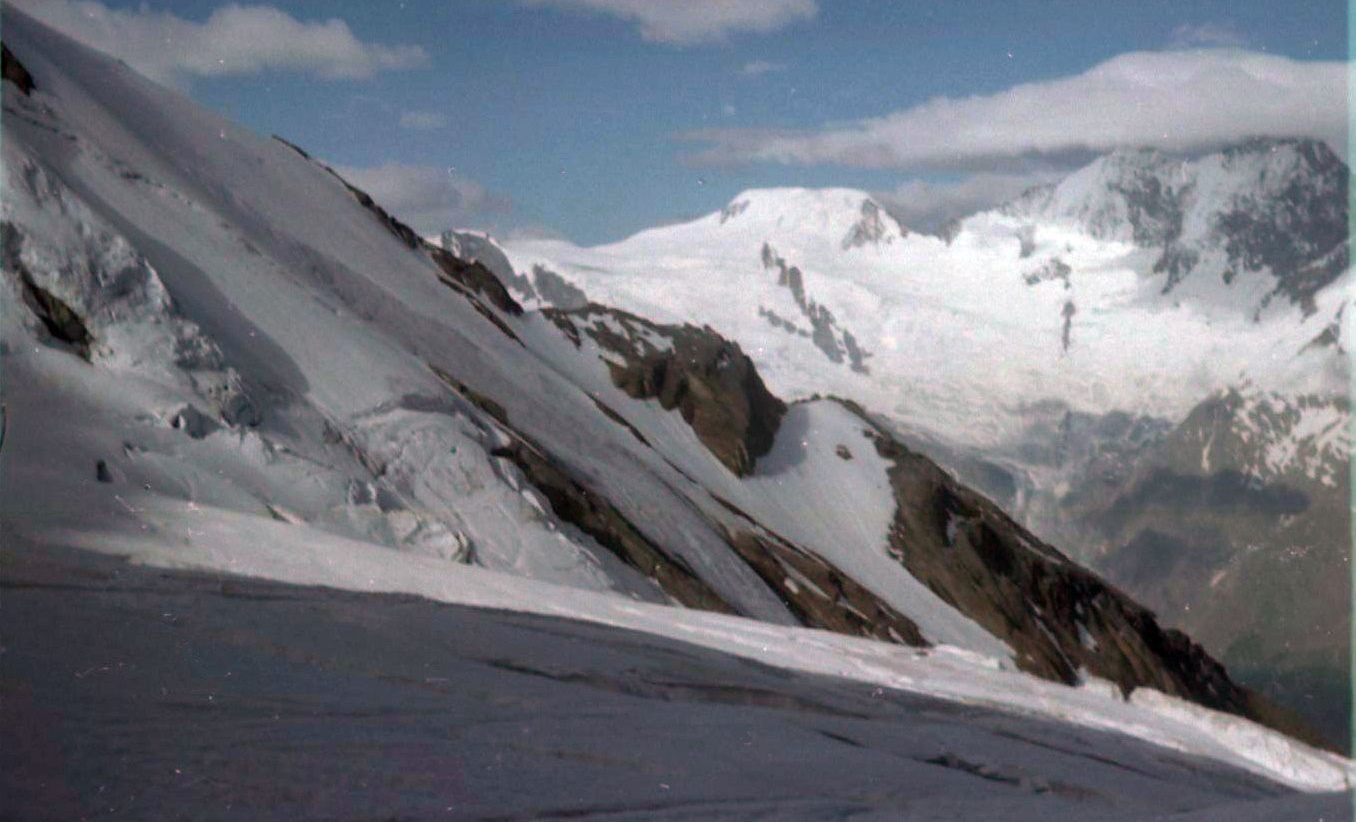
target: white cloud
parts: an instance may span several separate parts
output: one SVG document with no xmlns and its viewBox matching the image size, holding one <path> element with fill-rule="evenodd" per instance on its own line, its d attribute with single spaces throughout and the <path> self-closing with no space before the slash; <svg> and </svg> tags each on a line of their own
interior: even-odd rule
<svg viewBox="0 0 1356 822">
<path fill-rule="evenodd" d="M 1169 43 L 1172 48 L 1216 47 L 1241 47 L 1248 44 L 1248 38 L 1231 24 L 1206 22 L 1199 24 L 1183 24 L 1176 27 L 1170 35 Z"/>
<path fill-rule="evenodd" d="M 1308 136 L 1327 140 L 1337 151 L 1345 153 L 1347 64 L 1340 62 L 1307 62 L 1235 49 L 1126 53 L 1071 77 L 1019 85 L 995 94 L 960 98 L 939 97 L 911 108 L 878 117 L 809 130 L 707 129 L 684 136 L 711 145 L 689 160 L 698 163 L 770 162 L 788 164 L 831 164 L 869 168 L 992 170 L 1077 158 L 1125 146 L 1153 146 L 1176 151 L 1204 150 L 1250 136 Z"/>
<path fill-rule="evenodd" d="M 367 192 L 381 206 L 422 234 L 433 235 L 450 228 L 494 228 L 511 213 L 513 207 L 510 198 L 489 192 L 483 185 L 458 175 L 454 170 L 432 166 L 411 165 L 389 162 L 376 166 L 366 167 L 336 166 L 335 171 L 355 186 Z"/>
<path fill-rule="evenodd" d="M 796 23 L 814 18 L 818 12 L 816 0 L 650 0 L 521 0 L 526 4 L 536 6 L 553 6 L 573 10 L 588 11 L 606 14 L 637 23 L 642 37 L 648 41 L 683 46 L 725 41 L 732 34 L 747 33 L 766 34 Z"/>
<path fill-rule="evenodd" d="M 894 190 L 874 193 L 875 198 L 902 224 L 910 229 L 927 232 L 937 232 L 953 219 L 970 215 L 1008 202 L 1032 187 L 1057 180 L 1062 175 L 1052 172 L 1029 174 L 1007 174 L 981 173 L 953 182 L 933 182 L 921 180 L 910 180 L 900 184 Z"/>
<path fill-rule="evenodd" d="M 431 130 L 441 128 L 447 125 L 448 119 L 446 115 L 430 111 L 408 111 L 401 114 L 399 124 L 401 128 L 415 130 Z"/>
<path fill-rule="evenodd" d="M 272 6 L 227 5 L 215 9 L 204 23 L 187 20 L 167 11 L 154 11 L 144 4 L 134 10 L 112 9 L 90 0 L 7 0 L 40 20 L 91 46 L 121 59 L 146 76 L 162 82 L 183 83 L 187 78 L 250 74 L 268 70 L 298 71 L 329 79 L 365 78 L 381 71 L 411 68 L 427 64 L 427 56 L 419 46 L 369 44 L 358 40 L 342 19 L 303 22 Z"/>
<path fill-rule="evenodd" d="M 784 63 L 760 60 L 755 60 L 744 64 L 741 70 L 741 74 L 748 76 L 758 76 L 770 73 L 783 71 L 787 69 L 787 65 Z"/>
</svg>

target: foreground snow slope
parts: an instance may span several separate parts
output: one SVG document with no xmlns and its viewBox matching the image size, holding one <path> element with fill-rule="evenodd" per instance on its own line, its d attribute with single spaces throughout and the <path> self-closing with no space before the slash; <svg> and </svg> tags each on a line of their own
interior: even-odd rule
<svg viewBox="0 0 1356 822">
<path fill-rule="evenodd" d="M 78 527 L 45 529 L 35 540 L 23 529 L 11 532 L 16 544 L 75 547 L 127 557 L 152 566 L 223 571 L 244 576 L 353 591 L 407 593 L 443 602 L 516 611 L 631 629 L 750 659 L 776 667 L 840 677 L 887 688 L 1132 737 L 1186 755 L 1214 760 L 1300 790 L 1323 792 L 1349 789 L 1356 774 L 1351 761 L 1312 748 L 1252 723 L 1142 689 L 1126 700 L 1106 682 L 1073 689 L 1010 671 L 996 661 L 954 648 L 910 649 L 818 631 L 772 625 L 717 614 L 649 605 L 465 567 L 450 571 L 436 560 L 410 556 L 394 562 L 388 552 L 376 546 L 343 540 L 308 528 L 184 503 L 176 505 L 149 497 L 132 499 L 128 527 L 123 533 L 91 532 Z M 173 538 L 178 531 L 197 533 L 201 538 L 188 542 Z"/>
<path fill-rule="evenodd" d="M 777 664 L 838 673 L 998 707 L 1020 708 L 1226 760 L 1310 790 L 1345 786 L 1349 764 L 1246 721 L 1157 695 L 1146 685 L 1283 725 L 1183 636 L 1162 631 L 1147 612 L 1032 538 L 993 507 L 893 441 L 853 405 L 823 400 L 788 407 L 770 393 L 739 348 L 698 327 L 667 327 L 609 310 L 524 313 L 489 272 L 425 245 L 365 196 L 295 148 L 236 127 L 6 7 L 3 167 L 4 292 L 0 312 L 7 430 L 0 458 L 0 511 L 7 530 L 41 545 L 74 545 L 151 562 L 587 618 L 705 642 Z M 867 244 L 884 237 L 884 216 L 863 214 L 855 237 Z M 1134 696 L 1125 702 L 1101 684 L 1067 688 L 1088 673 L 1104 673 Z"/>
<path fill-rule="evenodd" d="M 65 820 L 91 816 L 240 820 L 341 818 L 747 820 L 912 818 L 1038 820 L 1220 819 L 1292 820 L 1335 819 L 1350 797 L 1295 794 L 1259 776 L 1110 733 L 822 676 L 795 673 L 649 634 L 505 610 L 454 607 L 409 597 L 364 595 L 219 575 L 155 570 L 84 552 L 35 545 L 9 536 L 0 555 L 7 610 L 4 696 L 11 734 L 0 751 L 0 814 L 31 820 Z"/>
</svg>

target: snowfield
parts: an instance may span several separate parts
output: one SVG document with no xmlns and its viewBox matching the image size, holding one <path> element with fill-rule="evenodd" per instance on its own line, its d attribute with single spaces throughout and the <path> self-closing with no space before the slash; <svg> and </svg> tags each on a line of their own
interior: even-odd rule
<svg viewBox="0 0 1356 822">
<path fill-rule="evenodd" d="M 0 751 L 5 808 L 29 820 L 62 820 L 104 814 L 220 820 L 375 818 L 502 819 L 786 820 L 1045 819 L 1309 822 L 1342 817 L 1350 794 L 1300 794 L 1232 767 L 1163 749 L 1132 737 L 835 678 L 793 672 L 650 634 L 510 610 L 451 606 L 416 598 L 298 587 L 225 575 L 144 568 L 86 552 L 33 545 L 11 534 L 5 542 L 7 727 L 14 732 Z"/>
</svg>

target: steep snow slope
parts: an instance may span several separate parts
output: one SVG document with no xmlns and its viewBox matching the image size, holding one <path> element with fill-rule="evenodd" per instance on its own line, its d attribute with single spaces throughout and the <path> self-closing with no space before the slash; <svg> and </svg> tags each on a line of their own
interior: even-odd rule
<svg viewBox="0 0 1356 822">
<path fill-rule="evenodd" d="M 1151 695 L 1146 685 L 1265 721 L 1284 724 L 1190 642 L 1020 530 L 990 504 L 945 481 L 935 467 L 899 447 L 857 408 L 827 400 L 787 407 L 770 394 L 741 349 L 699 328 L 658 325 L 614 311 L 523 313 L 490 272 L 425 244 L 363 195 L 293 147 L 234 127 L 6 7 L 6 67 L 24 65 L 34 86 L 5 83 L 3 356 L 6 421 L 0 503 L 6 529 L 39 544 L 73 544 L 141 559 L 364 590 L 396 590 L 548 612 L 598 615 L 661 632 L 688 631 L 783 664 L 798 664 L 806 625 L 898 643 L 859 646 L 833 639 L 816 665 L 851 669 L 848 646 L 885 659 L 909 657 L 897 644 L 960 646 L 934 652 L 957 666 L 894 682 L 1013 708 L 1037 688 L 1052 715 L 1103 728 L 1107 712 L 1125 711 L 1114 727 L 1204 755 L 1225 757 L 1305 787 L 1341 787 L 1347 765 L 1247 722 Z M 859 209 L 837 242 L 867 253 L 894 239 L 882 214 Z M 1063 683 L 1103 674 L 1134 697 L 1126 704 L 1099 687 L 1077 690 L 1014 673 L 1014 666 Z M 760 620 L 709 623 L 708 615 L 639 606 L 676 603 Z M 980 563 L 951 579 L 937 558 L 950 549 Z M 1251 742 L 1242 755 L 1219 742 L 1220 734 L 1241 734 Z M 817 498 L 830 486 L 845 493 L 836 505 L 816 511 Z M 474 597 L 497 588 L 508 594 L 491 602 Z M 1014 568 L 1028 587 L 1002 582 Z M 533 587 L 522 576 L 567 587 Z"/>
</svg>

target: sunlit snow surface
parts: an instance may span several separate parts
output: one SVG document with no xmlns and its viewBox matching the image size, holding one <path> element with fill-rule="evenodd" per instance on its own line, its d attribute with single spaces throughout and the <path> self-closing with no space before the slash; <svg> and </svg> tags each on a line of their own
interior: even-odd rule
<svg viewBox="0 0 1356 822">
<path fill-rule="evenodd" d="M 629 421 L 665 447 L 676 468 L 599 414 L 595 402 L 619 398 L 595 355 L 571 348 L 541 317 L 525 317 L 508 338 L 438 280 L 432 263 L 405 248 L 326 171 L 281 144 L 231 125 L 5 8 L 4 37 L 41 84 L 31 99 L 6 86 L 3 155 L 8 260 L 81 311 L 96 339 L 90 362 L 40 339 L 13 277 L 5 277 L 0 312 L 7 428 L 0 460 L 0 515 L 21 559 L 71 547 L 130 557 L 137 564 L 206 570 L 356 591 L 410 593 L 440 601 L 571 618 L 660 635 L 774 665 L 1119 733 L 1307 790 L 1340 790 L 1348 784 L 1351 764 L 1247 723 L 1140 691 L 1127 703 L 1096 682 L 1076 690 L 1009 671 L 1006 650 L 881 557 L 890 503 L 871 447 L 833 402 L 800 406 L 756 476 L 742 483 L 723 471 L 677 416 L 642 402 L 624 406 Z M 428 369 L 439 359 L 504 404 L 509 417 L 605 492 L 638 526 L 663 535 L 722 595 L 761 622 L 668 608 L 662 591 L 558 519 L 512 467 L 491 456 L 505 435 Z M 792 616 L 724 545 L 717 493 L 864 578 L 944 646 L 924 652 L 791 627 Z M 826 485 L 824 511 L 812 516 L 780 501 L 807 493 L 808 471 L 837 477 L 840 444 L 854 453 L 854 472 Z M 923 387 L 936 402 L 954 388 L 957 415 L 981 384 L 953 368 L 951 383 Z M 196 431 L 185 408 L 210 408 L 239 422 Z M 854 309 L 834 307 L 849 322 L 876 303 L 864 269 Z M 805 268 L 813 292 L 813 252 L 775 238 L 780 253 Z M 657 256 L 656 269 L 690 270 L 690 258 Z M 326 622 L 327 641 L 340 642 L 343 632 Z M 460 564 L 472 550 L 481 569 Z M 732 221 L 758 217 L 752 205 Z"/>
<path fill-rule="evenodd" d="M 611 245 L 583 249 L 559 240 L 514 240 L 504 244 L 518 272 L 542 264 L 584 289 L 590 298 L 663 321 L 707 323 L 742 344 L 776 393 L 789 398 L 829 392 L 851 397 L 908 427 L 947 442 L 984 449 L 1008 445 L 1023 431 L 1025 408 L 1054 400 L 1088 414 L 1117 410 L 1177 420 L 1211 392 L 1251 376 L 1273 389 L 1328 392 L 1340 387 L 1331 357 L 1321 352 L 1299 355 L 1350 298 L 1345 280 L 1320 292 L 1317 309 L 1309 318 L 1281 297 L 1256 314 L 1271 278 L 1257 275 L 1228 286 L 1206 265 L 1164 296 L 1164 276 L 1151 272 L 1158 252 L 1135 247 L 1126 236 L 1089 234 L 1078 210 L 1058 199 L 1044 214 L 985 212 L 964 220 L 951 240 L 906 231 L 885 215 L 886 233 L 878 242 L 843 248 L 869 195 L 851 190 L 766 189 L 742 193 L 723 211 L 683 224 L 652 229 Z M 773 325 L 762 311 L 806 326 L 792 293 L 762 261 L 763 244 L 802 273 L 805 297 L 826 308 L 868 353 L 868 375 L 831 363 L 810 339 Z M 1092 184 L 1072 177 L 1058 192 L 1064 200 L 1079 201 L 1078 187 Z M 1073 305 L 1065 347 L 1065 313 Z"/>
<path fill-rule="evenodd" d="M 404 597 L 354 594 L 204 573 L 165 572 L 77 551 L 38 546 L 10 535 L 4 547 L 6 744 L 0 747 L 4 815 L 29 820 L 104 818 L 227 820 L 303 819 L 892 820 L 902 819 L 1129 820 L 1159 819 L 1294 822 L 1341 818 L 1350 796 L 1299 794 L 1224 765 L 1178 754 L 1124 736 L 816 675 L 800 674 L 648 634 L 507 610 L 475 609 Z"/>
</svg>

